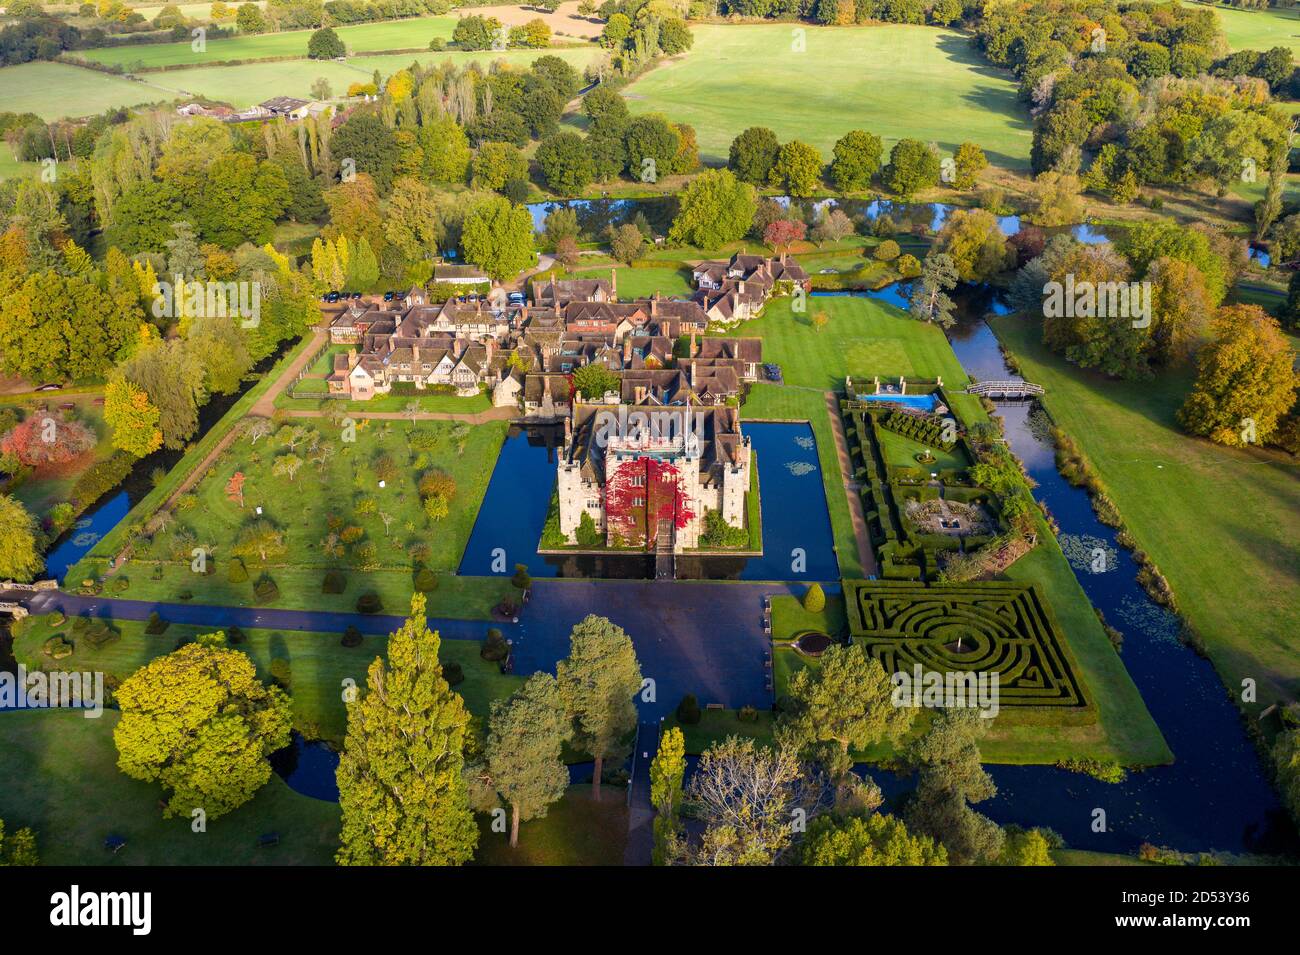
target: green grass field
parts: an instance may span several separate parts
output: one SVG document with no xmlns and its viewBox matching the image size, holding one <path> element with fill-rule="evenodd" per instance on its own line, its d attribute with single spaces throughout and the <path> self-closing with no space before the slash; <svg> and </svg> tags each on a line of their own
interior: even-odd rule
<svg viewBox="0 0 1300 955">
<path fill-rule="evenodd" d="M 269 681 L 271 660 L 286 659 L 291 667 L 290 691 L 296 728 L 309 738 L 324 738 L 341 744 L 346 728 L 346 709 L 342 699 L 343 681 L 348 678 L 365 687 L 367 669 L 375 658 L 386 654 L 387 635 L 366 635 L 358 648 L 342 647 L 339 633 L 246 629 L 244 642 L 234 647 L 248 654 L 256 662 L 260 680 Z M 104 672 L 123 680 L 153 658 L 174 651 L 178 641 L 214 631 L 213 627 L 172 624 L 163 635 L 146 635 L 143 621 L 112 621 L 121 638 L 98 649 L 70 635 L 68 623 L 54 627 L 49 616 L 30 617 L 16 627 L 13 650 L 15 659 L 32 671 L 41 667 Z M 439 657 L 443 664 L 458 663 L 466 679 L 454 688 L 474 715 L 487 718 L 492 700 L 509 696 L 523 680 L 522 676 L 501 675 L 498 665 L 480 658 L 478 642 L 463 640 L 443 640 Z M 74 654 L 54 663 L 41 653 L 42 644 L 54 633 L 62 633 L 74 642 Z M 394 607 L 393 612 L 403 614 L 407 610 Z"/>
<path fill-rule="evenodd" d="M 1247 49 L 1263 51 L 1276 46 L 1288 46 L 1300 57 L 1300 11 L 1295 8 L 1272 8 L 1260 10 L 1236 9 L 1213 5 L 1214 10 L 1227 37 L 1231 51 Z M 1199 3 L 1185 2 L 1184 7 L 1201 8 L 1212 5 Z"/>
<path fill-rule="evenodd" d="M 666 297 L 689 298 L 692 292 L 689 273 L 670 267 L 639 268 L 617 267 L 617 289 L 620 300 L 649 297 L 657 292 Z M 577 268 L 567 274 L 572 278 L 595 279 L 609 279 L 610 265 L 589 268 Z"/>
<path fill-rule="evenodd" d="M 225 61 L 294 56 L 306 57 L 308 41 L 313 31 L 303 30 L 208 40 L 204 52 L 194 52 L 189 41 L 85 50 L 77 54 L 92 62 L 121 66 L 127 69 L 152 68 L 182 64 L 199 65 Z M 341 27 L 335 29 L 350 54 L 413 49 L 426 50 L 434 38 L 450 41 L 456 22 L 456 17 L 436 16 Z"/>
<path fill-rule="evenodd" d="M 6 145 L 0 147 L 0 181 L 14 178 L 32 176 L 36 175 L 40 169 L 40 164 L 32 162 L 20 162 L 14 155 L 11 149 Z"/>
<path fill-rule="evenodd" d="M 0 111 L 31 112 L 47 120 L 70 116 L 93 115 L 115 107 L 130 106 L 171 100 L 178 95 L 174 91 L 62 63 L 42 61 L 0 68 Z"/>
<path fill-rule="evenodd" d="M 696 25 L 693 50 L 643 76 L 624 91 L 634 113 L 658 111 L 695 127 L 703 157 L 714 160 L 725 159 L 731 139 L 751 124 L 771 127 L 782 141 L 797 137 L 819 148 L 828 163 L 835 140 L 851 129 L 864 128 L 884 138 L 887 149 L 902 136 L 937 142 L 949 154 L 965 139 L 980 143 L 993 165 L 1026 169 L 1031 143 L 1031 128 L 1011 77 L 987 67 L 962 34 L 923 26 L 797 27 L 806 37 L 806 53 L 792 51 L 792 24 Z"/>
<path fill-rule="evenodd" d="M 1294 699 L 1300 686 L 1300 658 L 1294 639 L 1300 628 L 1300 576 L 1296 560 L 1296 542 L 1300 537 L 1300 464 L 1282 453 L 1223 448 L 1181 433 L 1174 416 L 1192 382 L 1189 371 L 1168 373 L 1148 382 L 1112 381 L 1070 366 L 1041 346 L 1037 325 L 1006 316 L 992 322 L 997 333 L 1019 360 L 1025 377 L 1046 387 L 1045 407 L 1088 456 L 1132 533 L 1171 583 L 1181 611 L 1205 640 L 1207 650 L 1228 687 L 1237 687 L 1247 677 L 1258 683 L 1258 709 L 1278 699 Z"/>
<path fill-rule="evenodd" d="M 0 816 L 11 830 L 25 825 L 35 829 L 42 864 L 52 865 L 331 865 L 339 836 L 340 816 L 338 805 L 297 794 L 275 774 L 250 802 L 221 818 L 208 820 L 206 833 L 193 833 L 189 818 L 164 820 L 158 805 L 160 787 L 129 778 L 116 769 L 117 755 L 111 732 L 119 714 L 108 709 L 98 719 L 87 719 L 77 710 L 32 710 L 6 713 L 0 723 L 0 772 L 7 784 L 0 788 Z M 103 848 L 104 839 L 111 834 L 122 836 L 127 845 L 114 855 Z M 258 837 L 267 832 L 279 833 L 280 843 L 272 848 L 257 848 Z"/>
</svg>

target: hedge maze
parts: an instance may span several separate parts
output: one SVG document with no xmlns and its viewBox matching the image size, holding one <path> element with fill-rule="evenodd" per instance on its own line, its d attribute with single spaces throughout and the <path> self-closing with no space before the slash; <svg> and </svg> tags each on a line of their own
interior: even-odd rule
<svg viewBox="0 0 1300 955">
<path fill-rule="evenodd" d="M 995 582 L 936 587 L 900 581 L 857 581 L 844 584 L 851 635 L 889 672 L 912 672 L 918 664 L 927 672 L 999 673 L 1000 707 L 1046 707 L 1065 711 L 1090 709 L 1065 638 L 1050 609 L 1035 585 Z"/>
</svg>

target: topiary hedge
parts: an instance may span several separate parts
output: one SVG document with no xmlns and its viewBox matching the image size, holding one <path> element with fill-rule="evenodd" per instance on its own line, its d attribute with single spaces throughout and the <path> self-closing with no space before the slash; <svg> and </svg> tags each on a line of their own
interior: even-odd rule
<svg viewBox="0 0 1300 955">
<path fill-rule="evenodd" d="M 361 594 L 358 598 L 356 606 L 357 612 L 364 614 L 376 614 L 381 612 L 383 608 L 381 597 L 376 593 L 371 591 Z"/>
</svg>

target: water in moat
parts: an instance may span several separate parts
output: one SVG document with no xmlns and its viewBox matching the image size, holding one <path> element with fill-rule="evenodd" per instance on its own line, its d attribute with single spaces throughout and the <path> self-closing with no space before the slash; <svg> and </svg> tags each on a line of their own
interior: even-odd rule
<svg viewBox="0 0 1300 955">
<path fill-rule="evenodd" d="M 680 555 L 676 562 L 677 577 L 685 579 L 798 580 L 835 581 L 839 576 L 816 441 L 809 424 L 749 422 L 742 427 L 758 459 L 762 534 L 762 556 L 741 557 Z M 459 574 L 487 576 L 513 570 L 515 563 L 527 563 L 532 576 L 649 579 L 655 577 L 654 554 L 578 555 L 539 555 L 538 548 L 556 482 L 556 444 L 561 435 L 556 427 L 512 428 L 497 461 L 482 505 L 459 569 Z"/>
</svg>

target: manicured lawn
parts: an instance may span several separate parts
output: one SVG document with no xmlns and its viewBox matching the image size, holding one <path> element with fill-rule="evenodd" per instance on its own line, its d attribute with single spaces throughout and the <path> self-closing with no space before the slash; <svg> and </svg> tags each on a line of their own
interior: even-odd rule
<svg viewBox="0 0 1300 955">
<path fill-rule="evenodd" d="M 847 623 L 843 599 L 832 593 L 827 598 L 824 609 L 817 613 L 810 613 L 804 609 L 799 599 L 786 595 L 771 597 L 773 640 L 789 640 L 797 634 L 807 630 L 817 630 L 835 638 L 847 633 Z"/>
<path fill-rule="evenodd" d="M 949 451 L 923 444 L 913 439 L 881 427 L 878 431 L 886 464 L 890 466 L 911 467 L 920 467 L 916 455 L 927 452 L 936 459 L 933 464 L 924 465 L 934 471 L 949 469 L 960 469 L 969 467 L 972 462 L 958 449 Z"/>
<path fill-rule="evenodd" d="M 1300 537 L 1300 463 L 1276 451 L 1227 449 L 1183 434 L 1174 417 L 1192 381 L 1188 372 L 1166 374 L 1148 382 L 1111 381 L 1068 365 L 1042 347 L 1037 324 L 1009 316 L 993 321 L 994 329 L 1019 360 L 1026 378 L 1046 386 L 1045 406 L 1066 433 L 1073 437 L 1087 454 L 1141 548 L 1149 554 L 1172 585 L 1180 609 L 1201 636 L 1226 685 L 1236 688 L 1247 676 L 1258 682 L 1258 703 L 1250 706 L 1252 712 L 1279 699 L 1294 699 L 1300 670 L 1294 635 L 1300 631 L 1300 578 L 1296 571 L 1296 542 Z"/>
<path fill-rule="evenodd" d="M 689 298 L 693 292 L 689 273 L 673 268 L 641 268 L 617 267 L 617 290 L 620 300 L 651 297 L 657 292 L 666 297 Z M 589 269 L 579 268 L 569 273 L 572 278 L 595 279 L 609 279 L 610 266 Z"/>
<path fill-rule="evenodd" d="M 628 814 L 625 791 L 615 787 L 603 787 L 601 802 L 593 801 L 589 784 L 570 787 L 558 802 L 550 806 L 545 817 L 521 823 L 518 845 L 513 851 L 509 845 L 508 818 L 506 832 L 493 832 L 489 815 L 479 815 L 480 839 L 474 863 L 479 865 L 622 866 L 628 827 Z"/>
<path fill-rule="evenodd" d="M 993 164 L 1010 168 L 1026 168 L 1032 138 L 1027 112 L 1017 100 L 1014 79 L 989 69 L 962 33 L 925 26 L 881 25 L 854 27 L 798 26 L 806 39 L 806 53 L 792 50 L 792 24 L 695 25 L 692 51 L 647 73 L 626 90 L 632 112 L 659 112 L 695 127 L 704 158 L 725 160 L 731 139 L 753 124 L 771 127 L 782 141 L 797 137 L 817 147 L 828 162 L 834 142 L 850 129 L 863 128 L 882 136 L 887 150 L 902 136 L 937 142 L 948 155 L 964 140 L 979 142 Z"/>
<path fill-rule="evenodd" d="M 160 787 L 132 779 L 119 772 L 112 732 L 119 713 L 107 709 L 99 719 L 87 719 L 77 710 L 31 710 L 4 713 L 0 725 L 0 815 L 11 830 L 26 825 L 36 830 L 41 863 L 48 865 L 332 865 L 340 824 L 339 806 L 295 793 L 275 774 L 249 803 L 218 819 L 208 819 L 206 833 L 193 833 L 190 818 L 164 819 L 158 806 Z M 127 845 L 114 855 L 104 849 L 104 839 L 111 834 L 122 836 Z M 280 843 L 272 848 L 257 848 L 259 835 L 278 832 Z"/>
<path fill-rule="evenodd" d="M 90 61 L 132 69 L 151 68 L 181 64 L 199 65 L 216 62 L 290 56 L 307 57 L 308 41 L 313 31 L 301 30 L 208 40 L 203 53 L 192 50 L 190 41 L 86 50 L 77 54 Z M 437 37 L 449 42 L 457 19 L 449 16 L 429 17 L 336 27 L 336 32 L 351 55 L 364 52 L 410 49 L 427 50 L 430 42 Z"/>
<path fill-rule="evenodd" d="M 0 68 L 0 112 L 32 112 L 47 120 L 70 116 L 85 116 L 100 113 L 111 108 L 170 101 L 180 93 L 146 83 L 134 82 L 118 77 L 62 63 L 41 61 Z M 311 85 L 309 80 L 303 92 Z"/>
<path fill-rule="evenodd" d="M 808 296 L 804 313 L 794 313 L 791 298 L 773 298 L 759 319 L 743 324 L 736 334 L 764 338 L 764 361 L 781 364 L 786 386 L 808 386 L 824 390 L 842 390 L 847 374 L 886 378 L 940 376 L 951 391 L 966 387 L 968 381 L 940 328 L 914 319 L 889 305 L 863 297 L 837 296 Z M 811 324 L 810 315 L 824 310 L 830 321 L 819 331 Z"/>
<path fill-rule="evenodd" d="M 325 738 L 340 744 L 346 731 L 346 710 L 342 697 L 343 681 L 350 678 L 360 687 L 365 687 L 367 668 L 376 657 L 386 655 L 387 635 L 364 635 L 362 645 L 350 649 L 341 645 L 339 633 L 251 629 L 244 631 L 246 641 L 233 647 L 247 653 L 256 662 L 260 679 L 269 680 L 271 660 L 286 659 L 291 666 L 291 692 L 295 726 L 308 738 Z M 179 641 L 215 630 L 211 627 L 173 624 L 161 635 L 146 635 L 144 622 L 118 620 L 111 623 L 122 637 L 98 650 L 72 636 L 67 622 L 55 628 L 47 616 L 29 618 L 20 625 L 14 639 L 14 657 L 31 670 L 45 666 L 67 671 L 100 671 L 123 680 L 154 657 L 174 651 Z M 443 664 L 460 663 L 466 680 L 455 687 L 474 715 L 487 718 L 492 699 L 508 697 L 523 680 L 523 676 L 501 675 L 498 664 L 481 660 L 477 641 L 443 640 L 438 657 Z M 55 663 L 41 653 L 42 644 L 54 633 L 62 633 L 75 644 L 73 654 Z"/>
<path fill-rule="evenodd" d="M 670 714 L 663 724 L 665 728 L 677 726 L 682 730 L 685 741 L 685 752 L 697 756 L 714 743 L 731 736 L 754 739 L 760 744 L 770 744 L 773 739 L 773 714 L 771 710 L 759 710 L 756 721 L 750 722 L 741 721 L 736 710 L 727 709 L 723 710 L 703 710 L 698 723 L 687 725 L 679 723 L 674 714 Z"/>
<path fill-rule="evenodd" d="M 1213 8 L 1226 35 L 1230 49 L 1234 51 L 1246 49 L 1264 51 L 1277 46 L 1287 46 L 1300 57 L 1300 12 L 1293 8 L 1273 8 L 1256 10 L 1236 9 L 1215 5 Z M 1183 3 L 1189 8 L 1204 8 L 1208 4 L 1194 3 Z"/>
<path fill-rule="evenodd" d="M 323 398 L 327 391 L 327 387 L 319 391 L 320 397 L 289 397 L 288 390 L 277 396 L 275 403 L 276 408 L 315 410 L 341 407 L 348 411 L 367 412 L 403 412 L 411 402 L 417 403 L 424 412 L 475 414 L 492 408 L 491 397 L 483 392 L 470 397 L 462 397 L 452 394 L 382 395 L 363 401 Z M 314 379 L 304 378 L 297 386 L 295 393 L 301 395 L 312 386 L 306 384 Z"/>
</svg>

